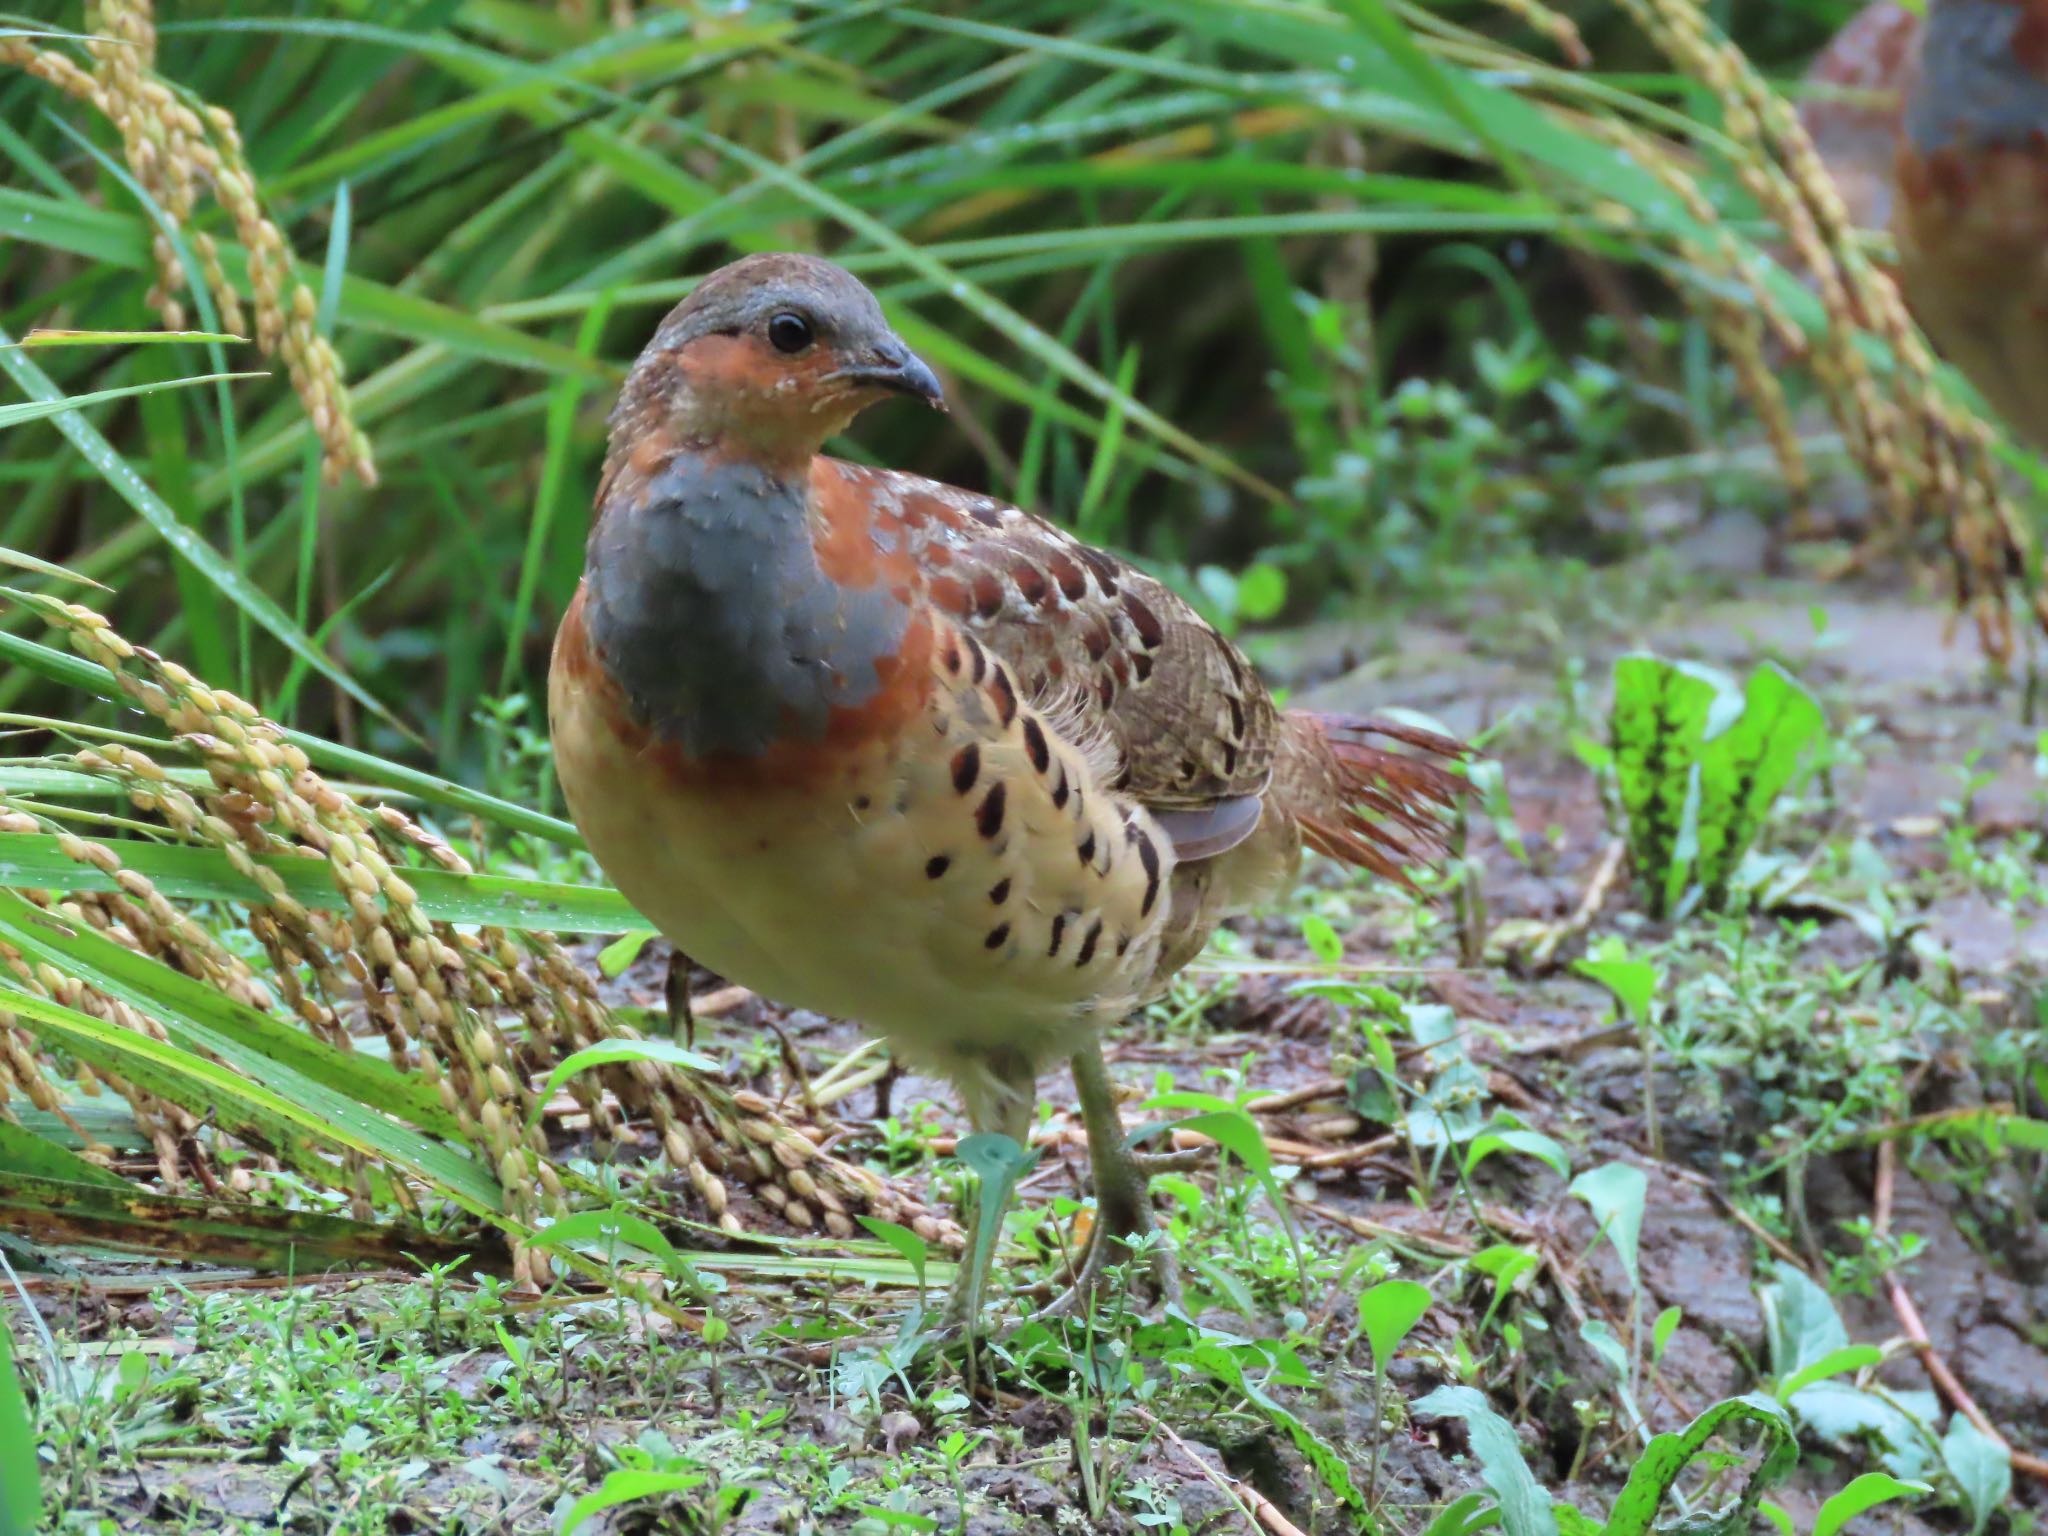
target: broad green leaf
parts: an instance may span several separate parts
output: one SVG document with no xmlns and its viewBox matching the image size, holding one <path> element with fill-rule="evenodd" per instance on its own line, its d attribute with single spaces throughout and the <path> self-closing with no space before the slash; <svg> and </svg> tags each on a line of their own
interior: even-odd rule
<svg viewBox="0 0 2048 1536">
<path fill-rule="evenodd" d="M 622 1063 L 645 1061 L 717 1076 L 724 1070 L 717 1060 L 673 1042 L 653 1039 L 615 1038 L 602 1041 L 576 1051 L 556 1064 L 535 1097 L 528 1125 L 535 1124 L 555 1092 L 571 1079 L 583 1072 L 594 1068 Z"/>
<path fill-rule="evenodd" d="M 703 1486 L 709 1479 L 709 1473 L 687 1471 L 615 1470 L 607 1474 L 598 1488 L 582 1496 L 565 1512 L 558 1527 L 561 1536 L 595 1536 L 594 1529 L 585 1529 L 596 1516 L 622 1506 L 669 1494 L 688 1492 Z"/>
<path fill-rule="evenodd" d="M 1732 877 L 1774 802 L 1789 785 L 1806 750 L 1825 727 L 1819 705 L 1774 662 L 1760 667 L 1741 690 L 1726 676 L 1705 667 L 1638 654 L 1617 661 L 1609 729 L 1617 782 L 1635 867 L 1647 886 L 1655 916 L 1667 916 L 1701 901 L 1717 905 L 1726 898 Z"/>
<path fill-rule="evenodd" d="M 0 1119 L 0 1178 L 10 1179 L 28 1177 L 90 1185 L 126 1191 L 131 1187 L 127 1181 L 97 1164 L 20 1125 Z"/>
<path fill-rule="evenodd" d="M 1359 1312 L 1377 1370 L 1384 1373 L 1400 1345 L 1427 1311 L 1433 1299 L 1427 1288 L 1415 1282 L 1393 1279 L 1372 1286 L 1359 1297 Z"/>
<path fill-rule="evenodd" d="M 1805 1386 L 1785 1404 L 1808 1436 L 1838 1446 L 1878 1446 L 1887 1469 L 1900 1476 L 1916 1476 L 1933 1470 L 1936 1453 L 1930 1441 L 1930 1426 L 1940 1419 L 1940 1405 L 1933 1393 L 1925 1391 L 1866 1391 L 1846 1382 L 1828 1379 Z"/>
<path fill-rule="evenodd" d="M 1332 924 L 1320 915 L 1310 914 L 1302 919 L 1302 938 L 1315 957 L 1327 964 L 1338 964 L 1343 960 L 1343 942 Z"/>
<path fill-rule="evenodd" d="M 1571 1168 L 1569 1156 L 1560 1144 L 1544 1133 L 1521 1127 L 1504 1127 L 1500 1129 L 1484 1131 L 1469 1144 L 1464 1161 L 1465 1172 L 1469 1175 L 1490 1155 L 1503 1151 L 1516 1152 L 1537 1158 L 1563 1177 L 1570 1177 Z"/>
<path fill-rule="evenodd" d="M 653 936 L 651 930 L 625 934 L 605 946 L 599 953 L 598 965 L 601 975 L 614 980 L 626 971 L 638 958 L 647 943 Z"/>
<path fill-rule="evenodd" d="M 1925 1482 L 1900 1480 L 1880 1471 L 1860 1475 L 1824 1503 L 1816 1517 L 1812 1536 L 1833 1536 L 1852 1519 L 1873 1508 L 1900 1498 L 1933 1491 Z"/>
<path fill-rule="evenodd" d="M 1273 1166 L 1271 1152 L 1256 1121 L 1240 1108 L 1231 1107 L 1185 1117 L 1171 1123 L 1172 1128 L 1185 1129 L 1210 1138 L 1241 1161 L 1253 1174 L 1270 1175 Z M 1175 1096 L 1167 1093 L 1148 1101 L 1149 1107 L 1168 1107 Z"/>
<path fill-rule="evenodd" d="M 1798 1267 L 1779 1260 L 1774 1266 L 1772 1280 L 1760 1291 L 1769 1328 L 1770 1361 L 1773 1373 L 1783 1379 L 1848 1347 L 1850 1340 L 1830 1295 Z"/>
<path fill-rule="evenodd" d="M 1482 1393 L 1470 1387 L 1443 1385 L 1411 1404 L 1413 1414 L 1426 1417 L 1452 1417 L 1462 1420 L 1483 1480 L 1498 1502 L 1504 1531 L 1510 1536 L 1557 1536 L 1557 1523 L 1550 1500 L 1538 1484 L 1523 1457 L 1519 1439 L 1512 1425 L 1493 1410 Z"/>
<path fill-rule="evenodd" d="M 1959 1489 L 1971 1521 L 1973 1536 L 1981 1536 L 1994 1514 L 2006 1507 L 2012 1488 L 2011 1451 L 1982 1432 L 1965 1414 L 1957 1411 L 1941 1443 L 1943 1464 Z"/>
<path fill-rule="evenodd" d="M 30 994 L 0 989 L 0 1000 L 22 1028 L 215 1121 L 260 1126 L 274 1146 L 285 1147 L 294 1135 L 385 1160 L 426 1181 L 475 1215 L 499 1221 L 503 1197 L 494 1177 L 476 1162 L 440 1142 L 348 1099 L 289 1069 L 259 1060 L 259 1081 L 177 1045 L 119 1027 Z M 18 927 L 9 937 L 20 943 Z"/>
<path fill-rule="evenodd" d="M 1883 1351 L 1873 1346 L 1863 1345 L 1849 1345 L 1833 1350 L 1780 1381 L 1773 1393 L 1779 1402 L 1786 1403 L 1805 1387 L 1833 1376 L 1860 1370 L 1883 1360 Z"/>
<path fill-rule="evenodd" d="M 1652 1344 L 1651 1357 L 1654 1362 L 1662 1359 L 1683 1318 L 1682 1308 L 1674 1305 L 1662 1310 L 1653 1323 L 1651 1340 Z"/>
<path fill-rule="evenodd" d="M 1630 957 L 1625 942 L 1617 936 L 1608 936 L 1596 947 L 1591 956 L 1574 963 L 1573 970 L 1607 988 L 1621 1005 L 1627 1018 L 1638 1025 L 1646 1023 L 1661 979 L 1660 969 L 1649 962 Z"/>
<path fill-rule="evenodd" d="M 1632 1287 L 1638 1284 L 1638 1250 L 1648 1185 L 1647 1175 L 1640 1169 L 1620 1162 L 1611 1162 L 1577 1176 L 1570 1185 L 1570 1192 L 1587 1203 L 1620 1259 Z"/>
<path fill-rule="evenodd" d="M 202 1051 L 261 1081 L 273 1070 L 282 1075 L 276 1083 L 292 1092 L 303 1082 L 444 1136 L 458 1135 L 459 1123 L 424 1077 L 396 1070 L 388 1061 L 338 1047 L 223 994 L 219 989 L 126 947 L 89 926 L 73 924 L 27 901 L 14 890 L 0 888 L 0 927 L 21 950 L 160 1020 L 174 1045 Z"/>
<path fill-rule="evenodd" d="M 914 1268 L 919 1289 L 924 1289 L 929 1250 L 926 1243 L 915 1231 L 896 1222 L 860 1214 L 855 1218 L 861 1226 L 892 1249 Z"/>
<path fill-rule="evenodd" d="M 2031 1151 L 2048 1152 L 2048 1122 L 2021 1115 L 1999 1115 L 1995 1117 L 1996 1130 L 2006 1144 Z"/>
<path fill-rule="evenodd" d="M 609 1262 L 616 1262 L 625 1250 L 635 1250 L 651 1259 L 672 1280 L 697 1286 L 693 1266 L 651 1222 L 622 1208 L 574 1212 L 537 1230 L 528 1240 L 531 1246 L 568 1251 L 582 1246 L 592 1249 Z"/>
</svg>

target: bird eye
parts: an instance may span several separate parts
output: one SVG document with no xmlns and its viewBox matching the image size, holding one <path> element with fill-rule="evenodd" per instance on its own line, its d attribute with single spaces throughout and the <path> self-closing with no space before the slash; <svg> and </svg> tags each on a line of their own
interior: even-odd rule
<svg viewBox="0 0 2048 1536">
<path fill-rule="evenodd" d="M 808 347 L 813 339 L 812 325 L 803 315 L 785 310 L 776 314 L 769 321 L 767 334 L 772 344 L 784 354 L 796 354 Z"/>
</svg>

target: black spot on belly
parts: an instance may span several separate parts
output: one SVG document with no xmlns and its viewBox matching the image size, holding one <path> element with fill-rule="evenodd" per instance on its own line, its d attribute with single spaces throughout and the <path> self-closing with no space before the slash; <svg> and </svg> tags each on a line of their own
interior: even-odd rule
<svg viewBox="0 0 2048 1536">
<path fill-rule="evenodd" d="M 977 781 L 979 769 L 979 749 L 977 744 L 969 743 L 954 754 L 950 764 L 951 779 L 956 792 L 964 795 L 972 789 Z"/>
<path fill-rule="evenodd" d="M 1006 922 L 999 925 L 988 933 L 984 941 L 985 948 L 992 950 L 998 949 L 1007 941 L 1010 931 L 1010 925 Z"/>
<path fill-rule="evenodd" d="M 1062 944 L 1068 919 L 1067 913 L 1063 911 L 1055 915 L 1050 929 L 1050 942 L 1047 952 L 1048 957 L 1056 956 Z"/>
<path fill-rule="evenodd" d="M 943 876 L 950 866 L 950 857 L 944 854 L 930 857 L 925 866 L 925 874 L 928 879 L 937 879 Z"/>
<path fill-rule="evenodd" d="M 989 901 L 995 905 L 1001 905 L 1006 902 L 1011 891 L 1011 880 L 1007 876 L 989 890 Z"/>
<path fill-rule="evenodd" d="M 1091 961 L 1094 956 L 1101 936 L 1103 924 L 1099 917 L 1086 932 L 1075 962 L 1077 968 L 1084 967 Z"/>
<path fill-rule="evenodd" d="M 1092 829 L 1077 847 L 1077 855 L 1082 865 L 1087 866 L 1092 865 L 1097 849 L 1097 841 L 1095 833 Z"/>
<path fill-rule="evenodd" d="M 977 830 L 984 839 L 995 837 L 1002 828 L 1005 810 L 1006 793 L 1004 784 L 999 780 L 991 786 L 976 812 Z"/>
<path fill-rule="evenodd" d="M 1047 770 L 1050 762 L 1049 744 L 1037 719 L 1026 716 L 1023 727 L 1023 734 L 1029 757 L 1035 771 L 1043 773 Z"/>
<path fill-rule="evenodd" d="M 1066 807 L 1070 792 L 1070 786 L 1066 767 L 1063 763 L 1060 767 L 1058 778 L 1052 796 L 1052 803 L 1056 809 L 1062 810 Z"/>
<path fill-rule="evenodd" d="M 1018 701 L 1015 689 L 1006 669 L 998 664 L 993 672 L 988 686 L 989 692 L 995 703 L 998 717 L 1005 730 L 1015 719 L 1018 709 Z"/>
<path fill-rule="evenodd" d="M 1159 855 L 1149 835 L 1140 830 L 1137 837 L 1137 846 L 1140 860 L 1147 877 L 1146 891 L 1141 904 L 1141 916 L 1148 916 L 1159 894 L 1161 876 Z"/>
</svg>

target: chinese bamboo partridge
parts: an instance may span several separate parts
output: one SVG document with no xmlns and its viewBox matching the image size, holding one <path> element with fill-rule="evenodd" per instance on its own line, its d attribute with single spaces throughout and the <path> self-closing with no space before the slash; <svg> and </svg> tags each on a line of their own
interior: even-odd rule
<svg viewBox="0 0 2048 1536">
<path fill-rule="evenodd" d="M 1814 92 L 1803 99 L 1798 113 L 1854 224 L 1861 229 L 1884 230 L 1890 225 L 1894 195 L 1897 153 L 1906 96 L 1918 57 L 1921 16 L 1894 0 L 1881 0 L 1864 8 L 1832 38 L 1805 75 Z"/>
<path fill-rule="evenodd" d="M 561 785 L 592 852 L 620 890 L 682 950 L 774 1000 L 862 1022 L 907 1059 L 956 1083 L 974 1127 L 1025 1138 L 1039 1072 L 1066 1057 L 1079 1084 L 1099 1206 L 1086 1275 L 1100 1263 L 1101 1238 L 1151 1230 L 1143 1169 L 1126 1146 L 1099 1047 L 1100 1033 L 1163 988 L 1227 913 L 1283 887 L 1306 845 L 1388 876 L 1438 848 L 1440 814 L 1462 782 L 1444 768 L 1457 744 L 1397 725 L 1279 710 L 1237 649 L 1161 583 L 1013 506 L 921 478 L 821 456 L 820 446 L 868 406 L 898 394 L 940 405 L 938 380 L 890 330 L 872 294 L 839 267 L 802 255 L 757 255 L 713 273 L 665 319 L 631 371 L 613 417 L 582 583 L 558 630 L 550 686 L 551 729 Z"/>
<path fill-rule="evenodd" d="M 2048 449 L 2048 0 L 1931 0 L 1924 24 L 1917 69 L 1909 76 L 1904 132 L 1898 151 L 1894 228 L 1902 291 L 1929 336 L 2019 434 Z"/>
</svg>

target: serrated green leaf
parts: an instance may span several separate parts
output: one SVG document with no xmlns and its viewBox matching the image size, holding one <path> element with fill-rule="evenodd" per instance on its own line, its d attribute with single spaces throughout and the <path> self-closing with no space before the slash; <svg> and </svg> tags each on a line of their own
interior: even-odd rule
<svg viewBox="0 0 2048 1536">
<path fill-rule="evenodd" d="M 1717 1512 L 1698 1511 L 1683 1524 L 1687 1536 L 1743 1536 L 1764 1492 L 1787 1476 L 1798 1461 L 1798 1443 L 1785 1410 L 1772 1400 L 1755 1394 L 1722 1401 L 1705 1410 L 1678 1434 L 1657 1434 L 1636 1458 L 1625 1487 L 1614 1503 L 1604 1536 L 1649 1536 L 1656 1528 L 1657 1510 L 1688 1464 L 1702 1453 L 1711 1439 L 1736 1423 L 1757 1425 L 1765 1436 L 1764 1450 L 1738 1498 Z"/>
</svg>

